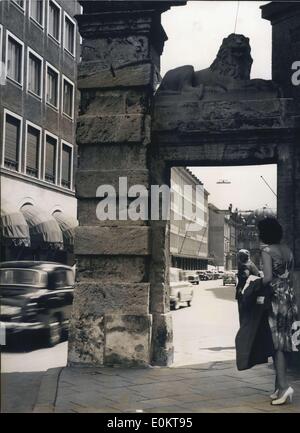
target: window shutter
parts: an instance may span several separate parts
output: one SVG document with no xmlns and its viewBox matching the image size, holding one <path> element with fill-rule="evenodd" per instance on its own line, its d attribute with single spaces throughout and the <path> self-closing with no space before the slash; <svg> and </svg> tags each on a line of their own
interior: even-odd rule
<svg viewBox="0 0 300 433">
<path fill-rule="evenodd" d="M 57 107 L 58 103 L 58 76 L 55 71 L 54 71 L 48 67 L 47 73 L 48 75 L 48 79 L 47 98 L 47 102 L 51 103 L 53 106 Z"/>
<path fill-rule="evenodd" d="M 73 113 L 73 86 L 65 80 L 64 83 L 64 113 L 72 117 Z"/>
<path fill-rule="evenodd" d="M 71 155 L 72 149 L 68 146 L 63 145 L 62 156 L 62 182 L 63 186 L 70 188 L 71 174 Z"/>
<path fill-rule="evenodd" d="M 7 59 L 8 69 L 8 76 L 16 81 L 20 83 L 21 81 L 21 66 L 22 52 L 22 48 L 20 44 L 15 41 L 10 37 L 8 39 L 8 55 Z"/>
<path fill-rule="evenodd" d="M 6 119 L 5 142 L 5 159 L 9 162 L 14 163 L 16 168 L 19 161 L 19 155 L 20 133 L 20 121 L 17 119 L 7 114 Z"/>
<path fill-rule="evenodd" d="M 55 175 L 56 169 L 55 165 L 56 157 L 56 141 L 53 137 L 47 136 L 46 145 L 46 155 L 45 174 L 46 180 L 50 182 L 55 183 Z"/>
<path fill-rule="evenodd" d="M 40 132 L 34 128 L 30 126 L 28 126 L 27 137 L 27 159 L 26 166 L 27 174 L 34 175 L 32 176 L 38 177 L 39 159 L 39 148 Z"/>
</svg>

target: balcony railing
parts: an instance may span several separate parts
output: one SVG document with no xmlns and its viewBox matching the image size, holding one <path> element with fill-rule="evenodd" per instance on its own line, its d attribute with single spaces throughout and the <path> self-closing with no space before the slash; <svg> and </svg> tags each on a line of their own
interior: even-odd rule
<svg viewBox="0 0 300 433">
<path fill-rule="evenodd" d="M 45 179 L 47 182 L 55 184 L 55 175 L 47 174 L 46 172 L 45 177 Z"/>
<path fill-rule="evenodd" d="M 17 171 L 18 169 L 18 161 L 12 160 L 8 158 L 5 158 L 4 163 L 4 165 L 5 167 L 11 169 L 9 170 L 13 170 Z"/>
<path fill-rule="evenodd" d="M 28 166 L 26 168 L 26 174 L 33 177 L 38 178 L 38 170 L 37 168 L 33 168 Z"/>
</svg>

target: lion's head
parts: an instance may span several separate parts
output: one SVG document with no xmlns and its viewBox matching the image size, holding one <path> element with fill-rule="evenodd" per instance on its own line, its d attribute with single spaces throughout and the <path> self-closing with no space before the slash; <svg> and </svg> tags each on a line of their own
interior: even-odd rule
<svg viewBox="0 0 300 433">
<path fill-rule="evenodd" d="M 243 80 L 250 80 L 250 73 L 253 60 L 251 56 L 251 49 L 248 38 L 243 35 L 231 34 L 226 38 L 224 38 L 216 58 L 210 68 L 212 70 L 219 73 L 219 74 L 228 76 L 232 78 Z"/>
</svg>

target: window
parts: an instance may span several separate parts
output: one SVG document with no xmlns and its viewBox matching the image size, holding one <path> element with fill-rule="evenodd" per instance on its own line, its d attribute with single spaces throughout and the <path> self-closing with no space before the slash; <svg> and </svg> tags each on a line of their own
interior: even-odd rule
<svg viewBox="0 0 300 433">
<path fill-rule="evenodd" d="M 46 136 L 45 143 L 45 180 L 48 182 L 55 184 L 56 182 L 56 175 L 57 171 L 56 169 L 57 163 L 56 165 L 57 153 L 57 141 L 58 143 L 57 137 L 53 136 L 52 134 L 46 133 L 45 136 Z"/>
<path fill-rule="evenodd" d="M 26 3 L 25 0 L 12 0 L 15 5 L 17 5 L 25 14 L 25 7 Z"/>
<path fill-rule="evenodd" d="M 20 167 L 21 145 L 22 131 L 22 118 L 12 113 L 5 110 L 4 115 L 5 120 L 4 131 L 4 159 L 3 163 L 5 167 L 15 171 L 19 171 Z"/>
<path fill-rule="evenodd" d="M 41 128 L 37 127 L 29 122 L 27 122 L 26 146 L 26 174 L 33 177 L 38 178 L 40 177 L 39 166 L 40 168 L 40 155 L 41 133 Z"/>
<path fill-rule="evenodd" d="M 67 286 L 73 286 L 75 282 L 74 279 L 74 274 L 72 270 L 57 270 L 51 274 L 51 280 L 50 284 L 52 285 L 53 283 L 53 287 L 57 289 L 64 288 Z"/>
<path fill-rule="evenodd" d="M 7 32 L 7 38 L 6 69 L 6 76 L 12 80 L 23 86 L 23 53 L 24 45 L 22 41 L 21 41 L 9 32 Z"/>
<path fill-rule="evenodd" d="M 75 56 L 75 44 L 76 40 L 75 31 L 75 23 L 65 12 L 64 17 L 64 48 L 70 53 L 74 56 Z"/>
<path fill-rule="evenodd" d="M 30 17 L 37 23 L 42 27 L 44 27 L 44 0 L 31 0 L 30 3 Z"/>
<path fill-rule="evenodd" d="M 1 24 L 0 25 L 0 85 L 4 85 L 5 84 L 4 79 L 4 75 L 3 77 L 4 72 L 2 60 L 2 54 L 3 36 L 3 28 Z"/>
<path fill-rule="evenodd" d="M 63 113 L 67 115 L 68 117 L 73 118 L 74 104 L 74 84 L 69 80 L 65 77 L 63 77 L 63 93 L 62 97 Z"/>
<path fill-rule="evenodd" d="M 47 282 L 47 273 L 43 271 L 30 270 L 29 269 L 5 268 L 0 270 L 0 286 L 5 285 L 4 286 L 8 285 L 23 286 L 45 287 Z"/>
<path fill-rule="evenodd" d="M 32 50 L 28 47 L 28 56 L 27 79 L 27 90 L 42 98 L 42 73 L 43 59 L 37 54 Z"/>
<path fill-rule="evenodd" d="M 58 110 L 59 102 L 59 72 L 54 68 L 47 64 L 47 76 L 46 83 L 47 81 L 46 99 L 47 103 L 54 107 Z"/>
<path fill-rule="evenodd" d="M 73 151 L 73 147 L 70 143 L 62 142 L 62 147 L 61 168 L 61 185 L 65 188 L 71 189 L 72 187 L 72 177 Z"/>
<path fill-rule="evenodd" d="M 59 5 L 53 0 L 49 0 L 48 15 L 48 34 L 54 38 L 57 42 L 60 42 L 61 34 L 61 9 Z"/>
</svg>

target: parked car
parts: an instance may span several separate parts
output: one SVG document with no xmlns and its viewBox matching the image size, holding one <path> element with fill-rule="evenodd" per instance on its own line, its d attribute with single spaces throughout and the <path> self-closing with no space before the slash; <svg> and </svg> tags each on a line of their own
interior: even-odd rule
<svg viewBox="0 0 300 433">
<path fill-rule="evenodd" d="M 214 278 L 213 272 L 209 270 L 206 271 L 207 279 L 209 280 L 213 280 Z"/>
<path fill-rule="evenodd" d="M 237 271 L 233 271 L 228 271 L 224 272 L 223 279 L 223 286 L 225 286 L 227 284 L 232 284 L 236 285 L 237 277 Z"/>
<path fill-rule="evenodd" d="M 27 331 L 43 332 L 46 337 L 46 344 L 51 347 L 57 344 L 61 341 L 63 335 L 67 330 L 73 301 L 74 279 L 74 273 L 71 267 L 57 263 L 47 262 L 20 261 L 18 262 L 5 262 L 0 265 L 0 300 L 1 304 L 0 315 L 0 320 L 5 328 L 7 336 L 16 334 Z"/>
<path fill-rule="evenodd" d="M 196 271 L 199 277 L 199 280 L 202 281 L 207 281 L 209 279 L 207 273 L 206 275 L 206 271 L 204 270 L 200 270 L 202 271 Z"/>
<path fill-rule="evenodd" d="M 191 284 L 195 285 L 199 285 L 199 281 L 200 282 L 198 274 L 196 272 L 186 271 L 185 270 L 184 274 L 187 279 Z"/>
<path fill-rule="evenodd" d="M 193 286 L 187 279 L 185 275 L 184 271 L 178 268 L 170 268 L 170 305 L 171 309 L 175 309 L 175 310 L 179 309 L 182 304 L 187 304 L 187 306 L 191 306 L 192 301 L 193 297 Z"/>
</svg>

